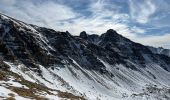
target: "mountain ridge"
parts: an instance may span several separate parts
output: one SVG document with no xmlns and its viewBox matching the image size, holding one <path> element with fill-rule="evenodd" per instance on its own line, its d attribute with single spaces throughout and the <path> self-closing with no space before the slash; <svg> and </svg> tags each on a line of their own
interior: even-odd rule
<svg viewBox="0 0 170 100">
<path fill-rule="evenodd" d="M 154 99 L 170 98 L 169 88 L 170 84 L 169 78 L 170 72 L 170 58 L 167 51 L 166 53 L 157 52 L 158 48 L 152 48 L 130 40 L 117 33 L 115 30 L 111 29 L 101 35 L 88 35 L 85 31 L 81 32 L 79 36 L 73 36 L 68 31 L 64 32 L 55 31 L 55 30 L 24 23 L 7 16 L 0 14 L 0 59 L 1 63 L 0 68 L 0 72 L 7 78 L 8 82 L 2 77 L 0 82 L 6 85 L 0 86 L 0 87 L 11 92 L 8 92 L 16 95 L 12 98 L 16 98 L 18 97 L 27 99 L 43 97 L 52 100 L 57 100 L 63 98 L 69 99 L 94 100 L 102 99 L 103 100 L 135 100 L 143 98 L 147 100 L 147 98 Z M 32 92 L 26 94 L 22 94 L 14 90 L 22 88 Z M 33 93 L 32 88 L 24 82 L 27 82 L 34 85 L 38 92 Z M 6 84 L 10 82 L 14 85 L 13 89 Z M 35 85 L 37 84 L 46 89 L 43 90 Z M 1 95 L 5 98 L 12 96 L 8 95 Z M 22 86 L 18 88 L 16 82 Z M 19 79 L 23 81 L 15 81 Z"/>
</svg>

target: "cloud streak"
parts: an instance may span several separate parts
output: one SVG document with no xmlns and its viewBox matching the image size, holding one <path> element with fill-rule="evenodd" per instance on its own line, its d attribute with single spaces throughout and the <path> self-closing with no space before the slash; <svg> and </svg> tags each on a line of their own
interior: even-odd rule
<svg viewBox="0 0 170 100">
<path fill-rule="evenodd" d="M 148 22 L 152 14 L 154 14 L 156 11 L 156 7 L 152 1 L 153 0 L 143 0 L 142 2 L 139 0 L 129 0 L 130 8 L 130 12 L 132 19 L 136 20 L 138 23 L 145 24 Z"/>
<path fill-rule="evenodd" d="M 134 40 L 138 42 L 142 43 L 146 45 L 158 47 L 162 47 L 169 48 L 170 47 L 170 43 L 168 42 L 170 39 L 170 34 L 168 33 L 165 34 L 160 36 L 150 36 L 139 38 L 135 38 Z"/>
<path fill-rule="evenodd" d="M 1 6 L 2 11 L 10 15 L 11 16 L 13 16 L 27 22 L 34 24 L 38 24 L 38 25 L 51 27 L 52 25 L 50 24 L 56 23 L 63 20 L 68 20 L 74 18 L 78 16 L 72 9 L 64 5 L 58 4 L 54 2 L 50 1 L 48 2 L 44 2 L 36 4 L 35 3 L 28 0 L 23 1 L 21 0 L 16 1 L 14 0 L 12 4 L 9 5 L 12 5 L 8 7 L 5 7 L 10 4 L 8 2 L 6 2 L 11 0 L 3 0 L 2 3 L 7 4 Z M 6 9 L 3 9 L 4 8 Z"/>
</svg>

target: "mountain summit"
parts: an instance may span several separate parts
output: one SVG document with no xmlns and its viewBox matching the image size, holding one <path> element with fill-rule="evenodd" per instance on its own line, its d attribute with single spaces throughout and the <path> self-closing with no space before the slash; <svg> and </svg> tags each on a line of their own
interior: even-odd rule
<svg viewBox="0 0 170 100">
<path fill-rule="evenodd" d="M 169 100 L 170 96 L 170 58 L 168 49 L 149 47 L 132 41 L 119 34 L 111 28 L 100 36 L 95 34 L 89 35 L 84 31 L 80 33 L 80 36 L 73 36 L 68 31 L 64 32 L 55 31 L 55 30 L 28 24 L 2 14 L 0 14 L 0 99 L 8 99 L 12 98 L 18 100 L 32 99 L 43 100 L 58 100 L 62 99 L 81 100 L 152 100 Z"/>
</svg>

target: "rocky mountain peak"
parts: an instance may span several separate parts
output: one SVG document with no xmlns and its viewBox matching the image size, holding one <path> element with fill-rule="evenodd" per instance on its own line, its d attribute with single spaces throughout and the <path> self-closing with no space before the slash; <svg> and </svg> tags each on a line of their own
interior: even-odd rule
<svg viewBox="0 0 170 100">
<path fill-rule="evenodd" d="M 116 37 L 120 35 L 115 31 L 116 30 L 111 29 L 107 30 L 107 32 L 105 33 L 105 37 Z"/>
<path fill-rule="evenodd" d="M 83 31 L 80 33 L 80 37 L 84 39 L 87 39 L 88 37 L 88 36 L 86 32 L 87 31 Z"/>
<path fill-rule="evenodd" d="M 110 42 L 120 42 L 121 38 L 122 39 L 124 38 L 114 30 L 113 29 L 109 29 L 108 31 L 107 29 L 107 32 L 101 35 L 102 40 L 105 42 L 109 41 Z"/>
</svg>

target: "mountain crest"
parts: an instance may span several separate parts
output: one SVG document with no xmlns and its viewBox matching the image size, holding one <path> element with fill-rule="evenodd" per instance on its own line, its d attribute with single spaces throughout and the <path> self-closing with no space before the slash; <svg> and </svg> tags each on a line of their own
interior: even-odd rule
<svg viewBox="0 0 170 100">
<path fill-rule="evenodd" d="M 84 31 L 83 30 L 80 34 L 80 37 L 84 39 L 87 39 L 88 37 L 87 33 Z"/>
</svg>

